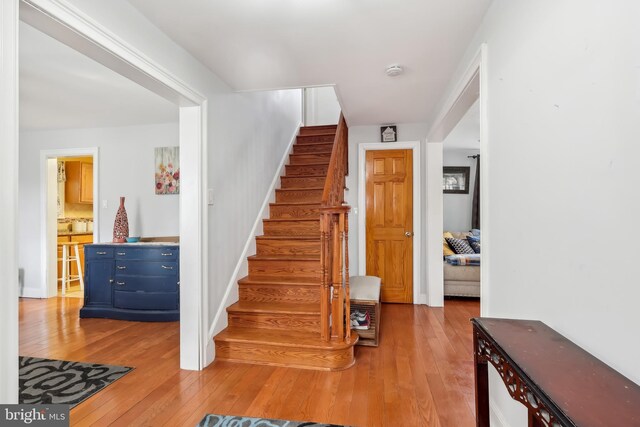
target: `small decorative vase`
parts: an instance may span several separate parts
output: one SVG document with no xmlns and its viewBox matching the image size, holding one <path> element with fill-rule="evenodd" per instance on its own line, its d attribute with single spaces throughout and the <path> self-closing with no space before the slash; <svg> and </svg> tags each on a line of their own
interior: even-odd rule
<svg viewBox="0 0 640 427">
<path fill-rule="evenodd" d="M 120 205 L 115 218 L 113 233 L 113 243 L 125 243 L 128 236 L 129 238 L 129 229 L 127 213 L 124 205 L 125 197 L 120 197 Z"/>
</svg>

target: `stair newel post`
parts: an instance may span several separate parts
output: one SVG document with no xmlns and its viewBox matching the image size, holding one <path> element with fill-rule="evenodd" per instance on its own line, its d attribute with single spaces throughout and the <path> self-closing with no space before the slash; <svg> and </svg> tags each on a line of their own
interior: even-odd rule
<svg viewBox="0 0 640 427">
<path fill-rule="evenodd" d="M 320 238 L 321 248 L 320 255 L 321 277 L 321 339 L 328 342 L 330 338 L 330 298 L 329 267 L 330 251 L 329 244 L 330 222 L 330 214 L 327 212 L 322 212 L 320 220 Z"/>
<path fill-rule="evenodd" d="M 342 214 L 342 216 L 344 223 L 343 227 L 344 243 L 344 270 L 345 292 L 345 304 L 346 318 L 345 320 L 347 324 L 346 327 L 346 338 L 349 339 L 351 335 L 350 317 L 350 300 L 349 267 L 349 261 L 348 238 L 348 216 L 349 210 L 348 210 Z"/>
</svg>

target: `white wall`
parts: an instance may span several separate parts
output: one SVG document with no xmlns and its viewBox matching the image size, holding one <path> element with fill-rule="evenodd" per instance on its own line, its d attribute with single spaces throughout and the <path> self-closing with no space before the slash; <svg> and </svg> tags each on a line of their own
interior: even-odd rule
<svg viewBox="0 0 640 427">
<path fill-rule="evenodd" d="M 560 1 L 494 0 L 452 83 L 457 82 L 483 42 L 487 42 L 488 84 L 488 149 L 483 153 L 489 163 L 487 183 L 489 195 L 483 202 L 488 204 L 490 238 L 483 247 L 490 269 L 489 294 L 483 302 L 489 316 L 540 319 L 634 381 L 640 384 L 640 340 L 635 339 L 640 322 L 636 313 L 640 294 L 635 263 L 620 261 L 620 256 L 629 253 L 629 232 L 637 229 L 640 212 L 640 201 L 634 190 L 639 181 L 637 164 L 640 157 L 640 26 L 640 3 L 629 1 L 566 0 Z M 511 426 L 527 426 L 524 408 L 509 398 L 501 381 L 492 376 L 491 397 L 495 407 Z"/>
<path fill-rule="evenodd" d="M 472 217 L 473 194 L 475 182 L 476 167 L 477 161 L 467 157 L 479 153 L 479 150 L 447 150 L 446 147 L 447 142 L 445 140 L 444 144 L 445 148 L 443 151 L 443 166 L 465 166 L 470 167 L 470 171 L 469 194 L 443 194 L 443 215 L 444 219 L 443 223 L 445 231 L 467 231 L 471 229 Z"/>
<path fill-rule="evenodd" d="M 261 212 L 261 207 L 274 176 L 279 172 L 279 164 L 292 138 L 301 122 L 302 91 L 298 89 L 269 92 L 243 93 L 230 95 L 218 113 L 226 126 L 220 127 L 217 135 L 218 143 L 210 147 L 209 187 L 214 189 L 215 199 L 213 208 L 209 212 L 209 264 L 210 278 L 209 301 L 212 309 L 209 313 L 209 326 L 213 322 L 218 307 L 223 297 L 257 217 Z"/>
<path fill-rule="evenodd" d="M 112 240 L 113 223 L 119 204 L 119 196 L 125 196 L 131 236 L 174 236 L 179 234 L 179 195 L 156 195 L 154 187 L 154 147 L 173 146 L 178 145 L 178 123 L 112 128 L 39 131 L 24 131 L 20 133 L 19 178 L 19 199 L 21 214 L 19 220 L 19 266 L 24 269 L 24 288 L 40 288 L 40 275 L 41 197 L 40 181 L 41 171 L 41 150 L 99 147 L 99 200 L 95 200 L 100 209 L 99 222 L 93 225 L 99 229 L 99 240 L 104 243 Z M 106 199 L 107 207 L 102 206 Z"/>
<path fill-rule="evenodd" d="M 340 116 L 341 108 L 333 86 L 323 86 L 325 87 L 304 88 L 304 122 L 306 126 L 318 125 L 337 124 Z"/>
<path fill-rule="evenodd" d="M 359 257 L 365 254 L 359 254 L 358 245 L 360 237 L 358 231 L 358 216 L 366 206 L 358 206 L 358 145 L 362 143 L 373 143 L 380 142 L 380 126 L 355 126 L 349 128 L 349 175 L 346 180 L 346 185 L 349 189 L 345 194 L 345 200 L 352 208 L 349 218 L 349 245 L 350 275 L 362 275 L 366 272 L 358 271 Z M 414 123 L 412 124 L 397 124 L 398 141 L 420 141 L 424 145 L 428 128 L 426 123 Z M 423 191 L 421 211 L 421 218 L 426 218 L 426 198 Z M 420 179 L 423 184 L 426 178 L 426 162 L 422 161 L 421 166 L 422 170 Z M 423 279 L 419 290 L 421 294 L 426 294 L 426 283 Z M 426 233 L 423 220 L 423 241 Z M 425 253 L 423 248 L 421 257 L 425 259 Z M 426 158 L 426 148 L 421 155 Z M 391 145 L 393 143 L 385 143 Z M 358 213 L 355 213 L 356 208 Z"/>
</svg>

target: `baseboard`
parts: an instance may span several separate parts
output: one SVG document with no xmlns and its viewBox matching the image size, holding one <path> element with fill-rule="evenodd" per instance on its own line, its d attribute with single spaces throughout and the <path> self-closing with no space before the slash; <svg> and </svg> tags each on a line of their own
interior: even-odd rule
<svg viewBox="0 0 640 427">
<path fill-rule="evenodd" d="M 490 422 L 491 426 L 504 427 L 510 427 L 509 423 L 506 422 L 504 415 L 500 410 L 494 400 L 490 398 L 489 400 L 490 414 Z"/>
<path fill-rule="evenodd" d="M 33 298 L 42 299 L 47 297 L 42 295 L 42 289 L 30 288 L 25 287 L 21 289 L 20 296 L 22 298 Z"/>
<path fill-rule="evenodd" d="M 211 363 L 215 357 L 215 347 L 213 343 L 213 337 L 227 327 L 227 321 L 226 308 L 236 302 L 238 297 L 237 286 L 237 281 L 248 272 L 248 263 L 247 258 L 251 249 L 255 249 L 255 237 L 262 233 L 262 219 L 268 218 L 269 214 L 269 203 L 275 201 L 275 192 L 280 180 L 280 176 L 284 174 L 286 164 L 302 123 L 299 122 L 277 169 L 266 195 L 261 208 L 258 214 L 233 273 L 229 281 L 222 300 L 211 325 L 210 325 L 208 337 L 205 366 Z"/>
</svg>

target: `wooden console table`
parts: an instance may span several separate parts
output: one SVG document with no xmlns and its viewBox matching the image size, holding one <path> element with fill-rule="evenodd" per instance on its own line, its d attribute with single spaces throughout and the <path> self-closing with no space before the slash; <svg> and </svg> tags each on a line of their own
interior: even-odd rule
<svg viewBox="0 0 640 427">
<path fill-rule="evenodd" d="M 484 318 L 473 318 L 476 401 L 476 423 L 478 427 L 489 427 L 488 362 L 495 367 L 512 398 L 528 407 L 529 427 L 601 426 L 640 426 L 640 387 L 540 321 Z"/>
</svg>

